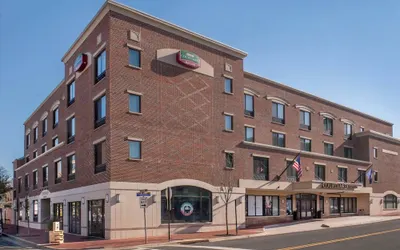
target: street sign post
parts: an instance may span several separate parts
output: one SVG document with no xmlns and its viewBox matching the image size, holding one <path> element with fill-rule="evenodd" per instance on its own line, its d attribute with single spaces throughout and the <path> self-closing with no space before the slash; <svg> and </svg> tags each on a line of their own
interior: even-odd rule
<svg viewBox="0 0 400 250">
<path fill-rule="evenodd" d="M 143 208 L 144 218 L 144 226 L 145 240 L 145 244 L 147 244 L 147 228 L 146 215 L 147 201 L 147 197 L 150 197 L 151 195 L 151 193 L 146 190 L 139 190 L 141 191 L 136 194 L 136 196 L 141 198 L 139 198 L 140 204 L 140 208 Z"/>
<path fill-rule="evenodd" d="M 170 225 L 171 221 L 171 213 L 172 207 L 171 203 L 172 197 L 172 190 L 169 186 L 167 189 L 167 203 L 168 219 L 168 240 L 171 241 Z"/>
</svg>

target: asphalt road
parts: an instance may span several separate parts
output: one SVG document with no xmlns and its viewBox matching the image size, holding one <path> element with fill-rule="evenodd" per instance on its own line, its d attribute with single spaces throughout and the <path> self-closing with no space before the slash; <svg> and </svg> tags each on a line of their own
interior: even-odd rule
<svg viewBox="0 0 400 250">
<path fill-rule="evenodd" d="M 340 228 L 327 229 L 323 229 L 315 231 L 269 236 L 264 236 L 245 239 L 216 242 L 202 243 L 190 245 L 164 246 L 163 247 L 147 248 L 148 250 L 152 249 L 163 250 L 191 250 L 195 249 L 226 250 L 292 250 L 299 249 L 322 250 L 345 250 L 349 249 L 376 250 L 400 250 L 400 220 L 392 221 Z"/>
<path fill-rule="evenodd" d="M 32 250 L 36 249 L 29 246 L 24 244 L 24 243 L 17 241 L 14 240 L 5 236 L 0 236 L 0 249 L 28 249 Z"/>
</svg>

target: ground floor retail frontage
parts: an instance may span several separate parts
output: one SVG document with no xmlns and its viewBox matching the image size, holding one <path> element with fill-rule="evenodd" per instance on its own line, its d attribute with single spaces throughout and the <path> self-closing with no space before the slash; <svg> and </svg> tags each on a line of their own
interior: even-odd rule
<svg viewBox="0 0 400 250">
<path fill-rule="evenodd" d="M 225 230 L 225 193 L 223 189 L 197 180 L 187 179 L 179 179 L 157 184 L 145 183 L 123 183 L 117 182 L 105 183 L 52 193 L 44 189 L 39 196 L 29 197 L 29 202 L 33 205 L 26 215 L 24 207 L 25 199 L 21 199 L 18 204 L 14 203 L 15 211 L 15 218 L 20 219 L 19 225 L 26 226 L 26 219 L 29 215 L 31 227 L 36 228 L 46 229 L 48 222 L 52 220 L 59 221 L 62 229 L 66 233 L 110 239 L 140 237 L 144 235 L 145 217 L 148 236 L 166 235 L 168 231 L 168 222 L 171 222 L 171 230 L 172 234 Z M 228 202 L 228 220 L 230 228 L 234 229 L 236 225 L 241 228 L 256 224 L 264 225 L 293 220 L 304 220 L 322 217 L 368 215 L 375 215 L 398 211 L 398 202 L 400 198 L 398 194 L 390 191 L 384 194 L 373 194 L 371 188 L 365 188 L 357 184 L 321 182 L 320 181 L 288 182 L 259 181 L 255 180 L 239 180 L 239 187 L 232 188 L 232 195 Z M 144 205 L 139 195 L 142 191 L 146 191 L 147 197 Z M 141 205 L 146 207 L 145 212 Z"/>
</svg>

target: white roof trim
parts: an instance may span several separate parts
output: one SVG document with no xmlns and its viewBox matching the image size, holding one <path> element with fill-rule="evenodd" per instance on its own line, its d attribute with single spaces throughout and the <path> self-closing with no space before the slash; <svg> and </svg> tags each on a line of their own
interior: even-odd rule
<svg viewBox="0 0 400 250">
<path fill-rule="evenodd" d="M 255 91 L 251 89 L 245 87 L 244 89 L 244 93 L 250 95 L 257 96 L 255 97 L 260 97 L 260 94 L 259 94 Z"/>
<path fill-rule="evenodd" d="M 298 109 L 312 113 L 315 113 L 315 110 L 307 106 L 303 105 L 297 105 L 296 103 L 295 107 Z"/>
<path fill-rule="evenodd" d="M 319 113 L 321 116 L 329 118 L 335 120 L 337 119 L 337 116 L 333 115 L 332 113 L 324 112 L 319 112 Z"/>
<path fill-rule="evenodd" d="M 345 123 L 350 124 L 354 126 L 355 124 L 355 122 L 346 118 L 341 118 L 340 121 Z"/>
<path fill-rule="evenodd" d="M 290 105 L 290 103 L 283 99 L 278 97 L 270 96 L 266 96 L 267 101 L 268 100 L 272 100 L 270 101 L 278 103 L 288 106 Z"/>
<path fill-rule="evenodd" d="M 59 107 L 60 103 L 60 101 L 58 100 L 54 102 L 50 110 L 53 111 L 57 108 Z"/>
<path fill-rule="evenodd" d="M 38 123 L 39 125 L 38 121 L 35 121 L 32 126 L 32 129 L 36 128 L 37 126 L 38 128 Z"/>
<path fill-rule="evenodd" d="M 48 113 L 46 110 L 41 117 L 40 120 L 41 121 L 42 121 L 47 118 L 48 114 Z"/>
</svg>

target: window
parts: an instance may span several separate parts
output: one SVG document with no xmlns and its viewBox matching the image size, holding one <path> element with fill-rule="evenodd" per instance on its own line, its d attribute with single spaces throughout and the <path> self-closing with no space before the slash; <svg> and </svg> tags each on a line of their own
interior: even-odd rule
<svg viewBox="0 0 400 250">
<path fill-rule="evenodd" d="M 129 158 L 132 159 L 141 159 L 141 141 L 129 141 Z"/>
<path fill-rule="evenodd" d="M 59 122 L 59 108 L 56 108 L 53 112 L 53 128 L 56 128 Z"/>
<path fill-rule="evenodd" d="M 52 145 L 53 147 L 58 145 L 59 144 L 59 140 L 57 135 L 56 138 L 55 136 L 52 140 Z"/>
<path fill-rule="evenodd" d="M 224 89 L 225 93 L 233 93 L 233 86 L 232 82 L 233 80 L 229 78 L 224 78 Z"/>
<path fill-rule="evenodd" d="M 27 191 L 29 190 L 29 176 L 27 173 L 25 176 L 24 183 L 26 192 Z"/>
<path fill-rule="evenodd" d="M 27 149 L 30 145 L 30 134 L 29 132 L 26 136 L 26 147 Z"/>
<path fill-rule="evenodd" d="M 333 135 L 333 120 L 330 118 L 325 117 L 323 118 L 324 130 L 324 134 L 327 135 Z"/>
<path fill-rule="evenodd" d="M 33 153 L 33 159 L 37 158 L 38 154 L 37 150 L 36 149 Z"/>
<path fill-rule="evenodd" d="M 293 161 L 286 161 L 286 166 L 290 165 L 287 169 L 286 171 L 287 175 L 287 181 L 292 182 L 296 182 L 297 180 L 297 172 L 295 168 L 293 167 L 292 162 Z"/>
<path fill-rule="evenodd" d="M 345 138 L 351 138 L 352 132 L 352 125 L 347 123 L 344 123 L 344 132 Z"/>
<path fill-rule="evenodd" d="M 46 117 L 43 121 L 42 119 L 42 137 L 44 137 L 47 133 L 48 127 L 48 123 L 47 123 L 48 121 Z"/>
<path fill-rule="evenodd" d="M 324 142 L 324 154 L 329 155 L 331 155 L 335 154 L 333 152 L 333 144 Z"/>
<path fill-rule="evenodd" d="M 332 214 L 345 213 L 356 213 L 357 211 L 357 198 L 349 197 L 341 197 L 343 198 L 335 197 L 331 197 L 330 199 L 329 197 L 330 205 L 330 213 Z"/>
<path fill-rule="evenodd" d="M 106 73 L 106 52 L 104 49 L 95 59 L 95 70 L 96 74 L 95 79 L 95 83 L 96 83 L 105 77 Z"/>
<path fill-rule="evenodd" d="M 55 184 L 61 183 L 62 179 L 62 163 L 60 159 L 59 161 L 55 162 Z"/>
<path fill-rule="evenodd" d="M 30 160 L 30 158 L 28 154 L 25 159 L 25 161 L 27 164 Z"/>
<path fill-rule="evenodd" d="M 23 212 L 23 202 L 19 202 L 19 215 L 18 220 L 22 220 Z"/>
<path fill-rule="evenodd" d="M 253 157 L 253 165 L 254 179 L 257 180 L 269 180 L 269 159 L 264 157 Z"/>
<path fill-rule="evenodd" d="M 67 122 L 67 143 L 69 143 L 74 142 L 75 138 L 75 117 L 70 118 Z"/>
<path fill-rule="evenodd" d="M 320 195 L 319 198 L 320 210 L 322 213 L 323 216 L 324 214 L 324 210 L 326 209 L 324 209 L 325 207 L 325 203 L 324 196 Z"/>
<path fill-rule="evenodd" d="M 48 166 L 44 166 L 46 167 L 43 167 L 42 172 L 43 170 L 42 174 L 43 176 L 42 175 L 43 179 L 43 187 L 47 187 L 48 185 L 48 178 L 49 180 L 48 171 Z"/>
<path fill-rule="evenodd" d="M 378 182 L 378 172 L 374 171 L 373 174 L 374 174 L 373 177 L 374 182 Z"/>
<path fill-rule="evenodd" d="M 385 196 L 384 197 L 384 208 L 387 209 L 397 209 L 397 197 L 394 195 L 390 194 Z"/>
<path fill-rule="evenodd" d="M 141 113 L 141 95 L 129 94 L 129 111 L 132 112 L 137 113 Z"/>
<path fill-rule="evenodd" d="M 207 222 L 211 222 L 213 217 L 212 214 L 213 209 L 212 208 L 212 193 L 209 191 L 198 187 L 188 186 L 177 186 L 171 188 L 172 190 L 171 205 L 172 211 L 177 211 L 175 212 L 169 213 L 168 209 L 168 205 L 167 198 L 168 197 L 167 190 L 165 189 L 161 191 L 161 223 L 168 223 L 170 217 L 172 223 L 184 223 Z"/>
<path fill-rule="evenodd" d="M 343 182 L 347 182 L 347 168 L 343 168 L 339 167 L 338 170 L 338 181 Z"/>
<path fill-rule="evenodd" d="M 287 215 L 292 215 L 293 213 L 293 196 L 291 195 L 287 195 L 286 200 L 286 211 Z"/>
<path fill-rule="evenodd" d="M 245 141 L 252 142 L 254 142 L 255 141 L 254 136 L 255 129 L 251 127 L 247 127 L 246 125 L 245 130 Z"/>
<path fill-rule="evenodd" d="M 129 51 L 129 65 L 140 68 L 141 66 L 141 57 L 140 53 L 142 53 L 138 50 L 130 48 Z"/>
<path fill-rule="evenodd" d="M 231 115 L 224 115 L 225 121 L 225 130 L 228 131 L 233 131 L 233 116 Z"/>
<path fill-rule="evenodd" d="M 47 150 L 47 144 L 43 144 L 41 148 L 42 152 L 42 154 L 46 152 Z"/>
<path fill-rule="evenodd" d="M 104 94 L 103 96 L 96 100 L 95 103 L 95 128 L 96 128 L 106 123 L 106 97 Z"/>
<path fill-rule="evenodd" d="M 311 152 L 311 140 L 309 139 L 304 138 L 300 138 L 300 148 L 302 151 L 306 151 Z"/>
<path fill-rule="evenodd" d="M 74 154 L 67 157 L 67 179 L 68 181 L 73 180 L 75 179 L 75 177 L 76 161 L 75 154 Z"/>
<path fill-rule="evenodd" d="M 310 112 L 305 111 L 301 110 L 300 111 L 300 128 L 308 130 L 311 130 L 311 116 Z"/>
<path fill-rule="evenodd" d="M 22 188 L 22 180 L 20 176 L 18 179 L 18 193 L 20 193 Z"/>
<path fill-rule="evenodd" d="M 349 158 L 351 159 L 353 158 L 352 149 L 353 148 L 345 147 L 344 148 L 344 156 L 345 158 Z"/>
<path fill-rule="evenodd" d="M 246 198 L 246 216 L 279 216 L 279 196 L 259 196 L 247 195 Z"/>
<path fill-rule="evenodd" d="M 33 170 L 33 188 L 34 190 L 37 189 L 38 181 L 38 173 L 36 169 L 34 172 Z"/>
<path fill-rule="evenodd" d="M 68 229 L 69 233 L 76 234 L 81 234 L 81 222 L 82 218 L 81 209 L 81 202 L 77 201 L 73 202 L 69 202 L 68 205 Z M 57 209 L 60 211 L 53 216 L 56 218 L 58 213 L 58 220 L 62 221 L 63 219 L 63 213 L 62 215 L 63 209 L 63 204 L 61 203 L 58 208 L 54 208 L 55 210 Z"/>
<path fill-rule="evenodd" d="M 364 132 L 365 128 L 364 127 L 360 127 L 360 132 Z"/>
<path fill-rule="evenodd" d="M 272 121 L 275 122 L 283 124 L 285 124 L 285 118 L 284 120 L 285 112 L 284 105 L 282 104 L 273 102 L 272 105 Z"/>
<path fill-rule="evenodd" d="M 95 164 L 95 173 L 99 173 L 105 171 L 106 169 L 106 151 L 105 141 L 99 143 L 94 145 L 94 154 L 95 160 L 94 158 Z"/>
<path fill-rule="evenodd" d="M 246 94 L 244 95 L 245 101 L 245 107 L 244 114 L 247 116 L 254 117 L 254 96 Z"/>
<path fill-rule="evenodd" d="M 34 143 L 36 143 L 38 139 L 38 127 L 36 127 L 33 129 L 34 139 Z"/>
<path fill-rule="evenodd" d="M 274 146 L 285 147 L 285 134 L 277 133 L 273 132 L 272 135 L 272 143 Z"/>
<path fill-rule="evenodd" d="M 229 169 L 233 169 L 234 167 L 234 162 L 233 153 L 227 152 L 225 152 L 225 159 L 226 163 L 225 167 Z"/>
<path fill-rule="evenodd" d="M 325 166 L 323 165 L 317 165 L 319 164 L 315 165 L 315 179 L 318 180 L 325 181 Z"/>
<path fill-rule="evenodd" d="M 34 200 L 33 203 L 33 220 L 34 222 L 38 222 L 38 200 Z"/>
<path fill-rule="evenodd" d="M 358 170 L 358 180 L 357 178 L 358 183 L 364 184 L 363 185 L 365 188 L 366 186 L 366 171 L 364 170 Z"/>
<path fill-rule="evenodd" d="M 378 158 L 378 149 L 377 148 L 373 148 L 373 156 L 374 158 Z"/>
</svg>

